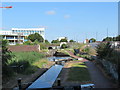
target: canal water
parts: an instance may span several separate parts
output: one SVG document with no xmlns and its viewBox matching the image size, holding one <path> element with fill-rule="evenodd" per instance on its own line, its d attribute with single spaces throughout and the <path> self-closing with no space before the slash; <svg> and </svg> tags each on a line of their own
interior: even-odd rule
<svg viewBox="0 0 120 90">
<path fill-rule="evenodd" d="M 48 60 L 51 61 L 63 59 L 70 59 L 72 57 L 48 57 Z"/>
</svg>

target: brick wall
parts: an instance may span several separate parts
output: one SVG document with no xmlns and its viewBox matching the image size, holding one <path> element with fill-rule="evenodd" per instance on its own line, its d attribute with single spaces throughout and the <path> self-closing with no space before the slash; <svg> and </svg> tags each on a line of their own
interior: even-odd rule
<svg viewBox="0 0 120 90">
<path fill-rule="evenodd" d="M 8 49 L 13 52 L 16 51 L 14 52 L 19 52 L 23 51 L 26 52 L 31 51 L 35 51 L 39 52 L 40 50 L 40 46 L 38 45 L 20 45 L 18 46 L 8 46 Z"/>
</svg>

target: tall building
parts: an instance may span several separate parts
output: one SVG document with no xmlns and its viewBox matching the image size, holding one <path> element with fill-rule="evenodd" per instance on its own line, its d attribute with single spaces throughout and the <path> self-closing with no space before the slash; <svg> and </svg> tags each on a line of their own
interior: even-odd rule
<svg viewBox="0 0 120 90">
<path fill-rule="evenodd" d="M 11 32 L 10 30 L 8 31 L 0 31 L 0 35 L 2 35 L 3 39 L 4 39 L 8 40 L 10 45 L 16 45 L 17 43 L 21 44 L 26 41 L 25 37 L 31 34 L 38 33 L 45 39 L 45 33 L 44 35 L 45 28 L 12 28 Z"/>
<path fill-rule="evenodd" d="M 24 36 L 27 36 L 31 34 L 38 33 L 44 38 L 44 34 L 45 28 L 12 28 L 12 32 L 15 33 L 23 33 Z"/>
</svg>

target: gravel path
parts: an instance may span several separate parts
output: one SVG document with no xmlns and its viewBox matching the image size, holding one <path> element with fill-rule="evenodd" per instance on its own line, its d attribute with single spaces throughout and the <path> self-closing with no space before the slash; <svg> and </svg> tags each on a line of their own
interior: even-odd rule
<svg viewBox="0 0 120 90">
<path fill-rule="evenodd" d="M 96 88 L 113 88 L 112 82 L 105 77 L 103 73 L 102 73 L 98 67 L 96 67 L 96 66 L 93 62 L 89 61 L 87 61 L 86 64 L 88 67 L 89 72 L 91 76 L 91 78 L 94 83 Z"/>
</svg>

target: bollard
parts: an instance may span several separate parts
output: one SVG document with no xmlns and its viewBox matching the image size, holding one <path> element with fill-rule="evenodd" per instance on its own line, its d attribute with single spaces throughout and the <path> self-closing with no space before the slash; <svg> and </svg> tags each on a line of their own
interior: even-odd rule
<svg viewBox="0 0 120 90">
<path fill-rule="evenodd" d="M 18 84 L 19 90 L 23 89 L 22 88 L 21 83 L 21 78 L 18 79 Z"/>
<path fill-rule="evenodd" d="M 61 81 L 59 77 L 57 80 L 57 86 L 61 86 Z"/>
<path fill-rule="evenodd" d="M 55 64 L 58 64 L 56 60 Z"/>
</svg>

